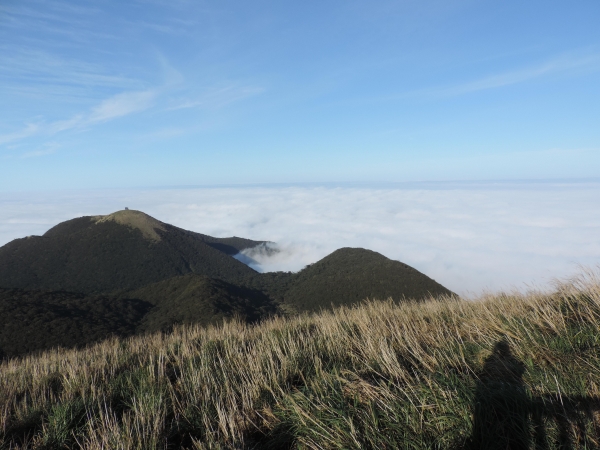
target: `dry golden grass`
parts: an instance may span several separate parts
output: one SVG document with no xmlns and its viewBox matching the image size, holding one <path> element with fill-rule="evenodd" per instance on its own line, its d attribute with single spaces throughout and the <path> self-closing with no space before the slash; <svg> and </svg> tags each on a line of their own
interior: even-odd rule
<svg viewBox="0 0 600 450">
<path fill-rule="evenodd" d="M 100 223 L 110 221 L 136 229 L 140 230 L 145 238 L 152 241 L 157 242 L 161 240 L 160 235 L 155 231 L 157 230 L 166 231 L 163 223 L 140 211 L 132 210 L 122 210 L 111 214 L 103 216 L 94 216 L 95 223 Z"/>
<path fill-rule="evenodd" d="M 576 280 L 560 285 L 554 294 L 535 293 L 488 296 L 472 302 L 448 298 L 402 303 L 368 301 L 359 306 L 292 318 L 276 318 L 252 327 L 236 321 L 210 328 L 180 327 L 171 334 L 157 334 L 122 340 L 112 339 L 84 350 L 58 351 L 12 360 L 0 364 L 0 448 L 162 449 L 167 448 L 485 448 L 598 448 L 600 420 L 600 281 L 596 273 L 588 272 Z"/>
</svg>

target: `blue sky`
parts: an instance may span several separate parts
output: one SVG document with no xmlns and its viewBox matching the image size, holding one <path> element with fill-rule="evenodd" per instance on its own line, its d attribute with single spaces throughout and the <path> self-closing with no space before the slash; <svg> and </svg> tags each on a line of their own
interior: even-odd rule
<svg viewBox="0 0 600 450">
<path fill-rule="evenodd" d="M 398 181 L 587 178 L 600 175 L 600 3 L 596 0 L 572 2 L 544 1 L 329 1 L 325 2 L 225 1 L 98 1 L 4 0 L 0 4 L 0 190 L 7 192 L 22 190 L 255 183 L 394 182 Z"/>
</svg>

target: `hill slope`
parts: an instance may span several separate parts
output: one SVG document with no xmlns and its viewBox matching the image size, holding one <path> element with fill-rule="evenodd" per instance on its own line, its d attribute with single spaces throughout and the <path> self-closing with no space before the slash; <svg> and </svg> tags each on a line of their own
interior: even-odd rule
<svg viewBox="0 0 600 450">
<path fill-rule="evenodd" d="M 365 249 L 341 249 L 297 273 L 259 273 L 232 257 L 241 250 L 261 243 L 237 237 L 217 238 L 184 230 L 159 221 L 141 212 L 126 210 L 105 216 L 82 217 L 58 224 L 43 235 L 15 240 L 0 248 L 0 287 L 5 289 L 0 297 L 0 312 L 9 331 L 0 336 L 0 346 L 9 357 L 51 347 L 86 345 L 113 334 L 120 336 L 168 329 L 179 323 L 213 324 L 236 316 L 250 323 L 278 313 L 312 312 L 338 305 L 352 305 L 365 299 L 422 299 L 437 295 L 452 295 L 450 291 L 411 267 Z M 21 325 L 28 332 L 16 333 Z"/>
<path fill-rule="evenodd" d="M 277 307 L 264 293 L 200 275 L 190 274 L 183 276 L 170 278 L 127 293 L 127 297 L 143 300 L 155 306 L 138 324 L 138 331 L 149 332 L 169 329 L 176 324 L 192 324 L 205 325 L 222 323 L 223 319 L 236 317 L 244 321 L 253 322 L 277 313 Z"/>
<path fill-rule="evenodd" d="M 121 291 L 138 288 L 155 282 L 176 276 L 194 273 L 233 282 L 242 276 L 252 276 L 255 271 L 229 255 L 232 253 L 260 242 L 236 238 L 219 239 L 191 232 L 160 222 L 141 212 L 126 210 L 106 216 L 84 217 L 66 221 L 54 227 L 43 235 L 14 240 L 0 248 L 0 287 L 57 290 L 91 293 Z"/>
<path fill-rule="evenodd" d="M 148 302 L 135 299 L 120 299 L 102 296 L 91 296 L 61 291 L 26 291 L 18 289 L 0 289 L 0 359 L 58 347 L 80 347 L 103 340 L 112 335 L 122 337 L 133 335 L 142 319 L 154 306 Z"/>
<path fill-rule="evenodd" d="M 180 327 L 173 332 L 110 341 L 85 349 L 32 357 L 0 363 L 0 448 L 257 449 L 467 449 L 593 449 L 600 444 L 600 278 L 560 287 L 554 294 L 504 295 L 483 298 L 474 302 L 442 299 L 407 303 L 379 302 L 286 319 L 277 318 L 252 327 L 235 321 L 216 328 Z"/>
<path fill-rule="evenodd" d="M 314 311 L 332 306 L 349 305 L 368 298 L 381 300 L 389 298 L 399 301 L 405 299 L 420 299 L 442 295 L 454 295 L 451 291 L 415 269 L 403 263 L 389 259 L 374 251 L 358 248 L 342 248 L 300 271 L 295 277 L 289 288 L 284 294 L 284 302 L 299 311 Z"/>
<path fill-rule="evenodd" d="M 44 291 L 0 288 L 0 360 L 59 347 L 65 348 L 85 346 L 114 336 L 123 337 L 151 332 L 171 330 L 176 324 L 195 324 L 203 326 L 222 323 L 224 319 L 238 319 L 252 323 L 278 313 L 278 306 L 262 292 L 238 286 L 219 280 L 199 275 L 189 274 L 184 276 L 174 277 L 116 296 L 82 294 L 64 291 Z"/>
</svg>

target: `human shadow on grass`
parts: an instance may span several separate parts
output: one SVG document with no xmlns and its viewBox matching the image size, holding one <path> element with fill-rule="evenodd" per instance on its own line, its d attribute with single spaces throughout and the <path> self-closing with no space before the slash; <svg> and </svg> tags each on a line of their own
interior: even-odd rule
<svg viewBox="0 0 600 450">
<path fill-rule="evenodd" d="M 513 355 L 509 344 L 504 339 L 495 344 L 491 355 L 487 358 L 478 377 L 473 410 L 474 418 L 472 435 L 467 447 L 472 449 L 503 450 L 524 450 L 532 448 L 543 450 L 549 449 L 598 448 L 600 436 L 600 397 L 549 395 L 532 397 L 524 382 L 525 365 Z M 549 433 L 549 426 L 553 423 L 554 432 Z"/>
</svg>

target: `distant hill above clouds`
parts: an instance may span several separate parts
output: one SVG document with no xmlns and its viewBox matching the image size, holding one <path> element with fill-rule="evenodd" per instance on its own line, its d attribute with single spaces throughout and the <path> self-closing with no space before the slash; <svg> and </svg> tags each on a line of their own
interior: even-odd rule
<svg viewBox="0 0 600 450">
<path fill-rule="evenodd" d="M 260 244 L 260 242 L 235 237 L 222 239 L 191 232 L 159 221 L 139 211 L 125 210 L 105 216 L 89 216 L 70 220 L 57 225 L 41 236 L 35 236 L 15 240 L 0 248 L 0 287 L 64 290 L 86 293 L 110 292 L 134 289 L 175 276 L 193 273 L 230 281 L 257 273 L 252 269 L 230 256 L 240 250 Z"/>
<path fill-rule="evenodd" d="M 121 336 L 169 329 L 175 324 L 214 324 L 233 317 L 252 322 L 277 314 L 291 314 L 316 311 L 334 306 L 355 304 L 365 299 L 418 300 L 432 296 L 453 295 L 448 289 L 411 267 L 372 251 L 358 248 L 342 248 L 297 273 L 285 272 L 259 273 L 233 257 L 242 250 L 265 243 L 237 237 L 217 238 L 189 231 L 164 223 L 140 211 L 125 210 L 104 216 L 87 216 L 60 223 L 42 235 L 15 240 L 0 248 L 0 310 L 5 330 L 0 336 L 0 355 L 12 356 L 55 346 L 82 346 L 112 335 Z"/>
<path fill-rule="evenodd" d="M 415 269 L 403 263 L 389 259 L 376 252 L 360 248 L 342 248 L 300 271 L 284 296 L 285 302 L 291 304 L 299 311 L 313 311 L 321 308 L 359 302 L 364 299 L 385 299 L 392 298 L 397 301 L 405 299 L 418 299 L 429 296 L 454 295 L 451 291 Z"/>
</svg>

